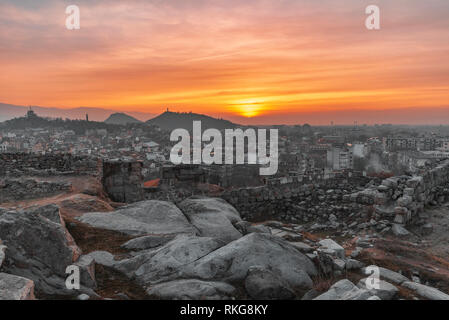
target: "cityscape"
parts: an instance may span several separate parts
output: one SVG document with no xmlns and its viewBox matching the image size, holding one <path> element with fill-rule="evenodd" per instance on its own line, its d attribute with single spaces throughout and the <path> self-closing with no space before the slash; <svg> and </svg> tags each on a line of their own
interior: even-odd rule
<svg viewBox="0 0 449 320">
<path fill-rule="evenodd" d="M 0 52 L 0 300 L 150 300 L 157 307 L 160 300 L 185 301 L 168 311 L 169 315 L 219 317 L 226 315 L 277 316 L 280 301 L 297 300 L 287 307 L 300 308 L 312 300 L 449 300 L 449 124 L 448 1 L 408 2 L 380 1 L 376 4 L 350 0 L 343 6 L 331 1 L 199 1 L 81 1 L 77 4 L 53 0 L 17 3 L 9 0 L 0 2 Z"/>
</svg>

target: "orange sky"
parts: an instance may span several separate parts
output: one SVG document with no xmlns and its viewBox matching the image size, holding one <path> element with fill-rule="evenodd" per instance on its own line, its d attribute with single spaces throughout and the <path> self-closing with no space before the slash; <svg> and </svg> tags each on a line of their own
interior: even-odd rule
<svg viewBox="0 0 449 320">
<path fill-rule="evenodd" d="M 327 124 L 332 120 L 341 123 L 365 123 L 378 122 L 380 113 L 387 109 L 384 123 L 449 123 L 449 82 L 449 0 L 321 1 L 299 0 L 138 0 L 19 1 L 5 0 L 0 3 L 0 102 L 24 105 L 36 105 L 64 108 L 87 106 L 129 111 L 162 112 L 168 105 L 172 111 L 192 111 L 226 118 L 242 123 L 298 123 Z M 377 3 L 381 9 L 381 31 L 369 31 L 364 27 L 365 6 Z M 81 30 L 70 31 L 65 28 L 65 7 L 74 2 L 81 8 Z"/>
</svg>

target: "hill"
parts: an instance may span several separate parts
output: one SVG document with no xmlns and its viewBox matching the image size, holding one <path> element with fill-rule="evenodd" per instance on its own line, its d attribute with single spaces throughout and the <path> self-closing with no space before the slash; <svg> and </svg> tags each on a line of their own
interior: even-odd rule
<svg viewBox="0 0 449 320">
<path fill-rule="evenodd" d="M 193 113 L 183 113 L 166 111 L 160 115 L 154 118 L 147 121 L 147 124 L 159 126 L 161 128 L 167 130 L 173 130 L 179 128 L 183 128 L 191 131 L 192 127 L 193 121 L 201 121 L 202 125 L 202 130 L 210 128 L 214 128 L 219 130 L 236 128 L 234 127 L 240 126 L 227 120 L 214 118 L 206 115 Z"/>
<path fill-rule="evenodd" d="M 127 125 L 125 124 L 136 123 L 141 123 L 141 121 L 135 118 L 124 113 L 113 113 L 115 114 L 111 114 L 104 122 L 108 124 Z"/>
<path fill-rule="evenodd" d="M 90 121 L 103 121 L 112 114 L 117 112 L 116 110 L 112 110 L 92 107 L 82 107 L 66 109 L 47 107 L 33 106 L 32 109 L 38 114 L 43 117 L 76 119 L 85 119 L 87 113 Z M 27 107 L 18 105 L 6 104 L 0 102 L 0 122 L 24 116 L 30 107 Z M 127 111 L 127 114 L 139 120 L 143 121 L 155 116 L 155 114 L 141 112 Z"/>
</svg>

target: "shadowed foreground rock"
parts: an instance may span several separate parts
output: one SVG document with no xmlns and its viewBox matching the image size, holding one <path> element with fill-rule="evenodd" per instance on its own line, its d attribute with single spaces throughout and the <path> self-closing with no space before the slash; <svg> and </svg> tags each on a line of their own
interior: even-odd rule
<svg viewBox="0 0 449 320">
<path fill-rule="evenodd" d="M 1 271 L 11 274 L 24 277 L 33 280 L 37 291 L 50 295 L 74 295 L 73 291 L 65 289 L 66 266 L 76 263 L 80 255 L 80 250 L 76 245 L 73 239 L 66 229 L 63 221 L 59 213 L 59 208 L 53 204 L 47 206 L 17 211 L 8 211 L 0 208 L 0 236 L 7 248 Z"/>
</svg>

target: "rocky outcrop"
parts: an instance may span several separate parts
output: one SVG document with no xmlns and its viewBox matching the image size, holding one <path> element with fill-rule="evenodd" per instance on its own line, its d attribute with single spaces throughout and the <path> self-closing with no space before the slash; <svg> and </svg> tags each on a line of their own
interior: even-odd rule
<svg viewBox="0 0 449 320">
<path fill-rule="evenodd" d="M 200 236 L 217 238 L 227 242 L 235 240 L 241 237 L 243 235 L 232 225 L 242 221 L 239 214 L 236 209 L 223 200 L 218 198 L 190 198 L 183 201 L 178 205 L 193 226 L 197 229 Z"/>
<path fill-rule="evenodd" d="M 93 213 L 87 213 L 77 219 L 82 222 L 97 228 L 111 230 L 134 236 L 140 236 L 152 234 L 160 235 L 181 234 L 179 233 L 195 234 L 197 231 L 188 221 L 182 212 L 173 203 L 155 200 L 148 200 L 135 203 L 110 213 L 99 212 Z"/>
<path fill-rule="evenodd" d="M 242 281 L 246 278 L 249 268 L 253 266 L 262 266 L 275 272 L 282 280 L 293 288 L 302 290 L 312 287 L 312 281 L 310 276 L 316 275 L 317 271 L 313 263 L 305 256 L 296 250 L 292 245 L 276 236 L 260 233 L 251 233 L 220 248 L 210 253 L 190 264 L 185 266 L 182 274 L 186 277 L 205 279 L 209 280 L 211 279 L 225 281 Z"/>
<path fill-rule="evenodd" d="M 0 236 L 7 248 L 7 253 L 2 266 L 2 271 L 10 274 L 24 277 L 33 280 L 38 292 L 49 295 L 73 295 L 74 293 L 66 288 L 65 284 L 66 274 L 66 269 L 69 265 L 76 264 L 80 255 L 80 250 L 76 245 L 73 239 L 66 229 L 57 206 L 49 205 L 25 210 L 11 211 L 0 209 Z"/>
</svg>

